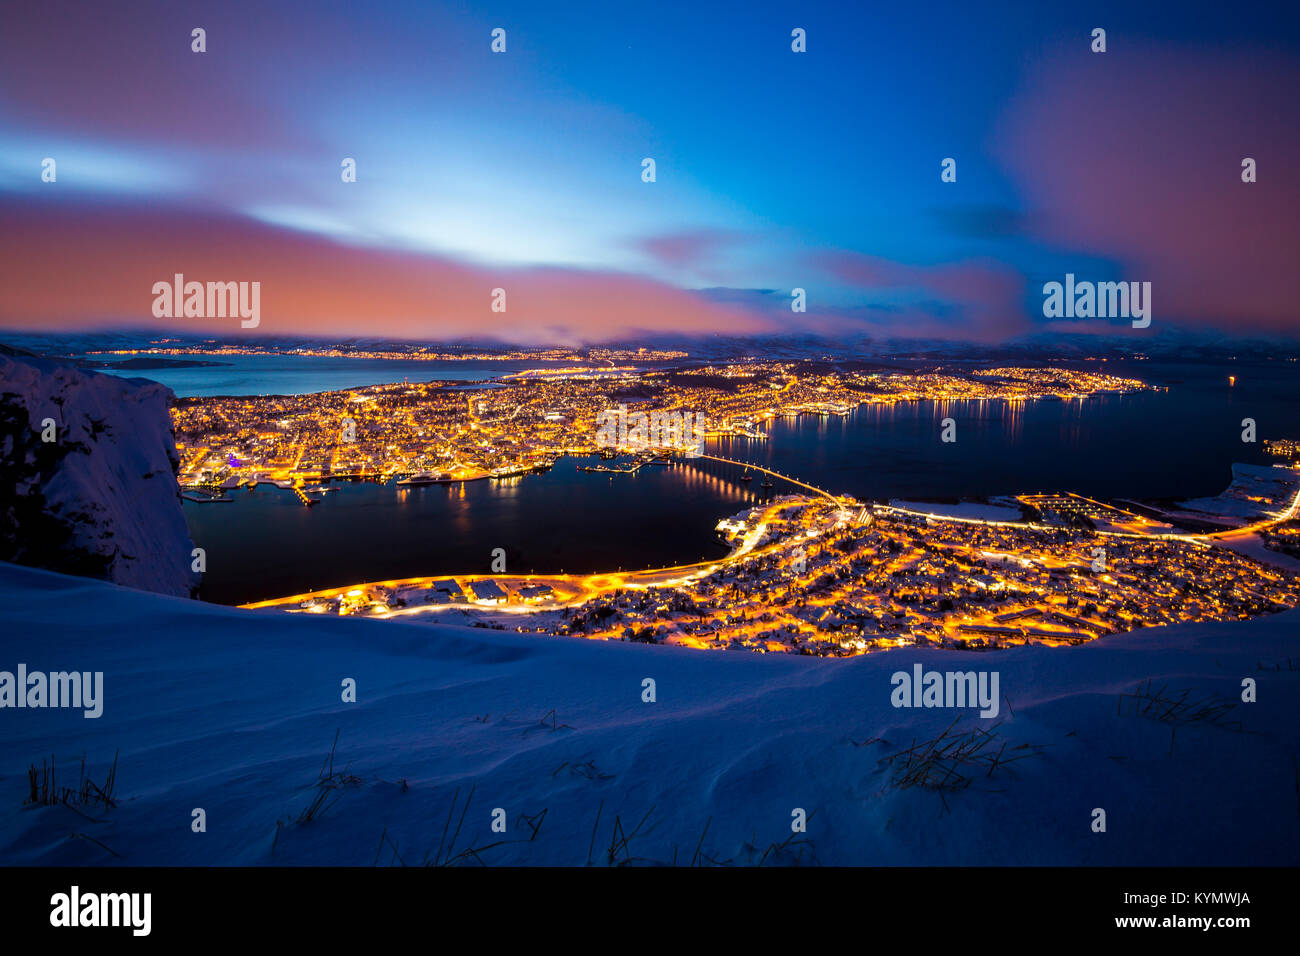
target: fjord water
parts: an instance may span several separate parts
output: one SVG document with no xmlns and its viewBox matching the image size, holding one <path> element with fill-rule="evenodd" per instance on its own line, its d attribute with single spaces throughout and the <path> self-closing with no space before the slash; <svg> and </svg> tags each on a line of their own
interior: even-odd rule
<svg viewBox="0 0 1300 956">
<path fill-rule="evenodd" d="M 184 504 L 194 541 L 208 552 L 203 598 L 223 603 L 239 603 L 353 583 L 430 574 L 490 571 L 492 549 L 505 548 L 509 572 L 573 572 L 665 566 L 723 554 L 713 531 L 716 521 L 762 500 L 761 478 L 741 482 L 741 468 L 700 460 L 677 466 L 646 466 L 633 476 L 578 472 L 578 459 L 565 458 L 549 473 L 499 481 L 405 489 L 371 483 L 342 484 L 309 511 L 289 492 L 268 486 L 233 492 L 235 504 Z M 835 492 L 866 498 L 948 498 L 1069 490 L 1101 498 L 1189 497 L 1216 494 L 1228 486 L 1232 462 L 1266 462 L 1260 444 L 1242 443 L 1242 419 L 1254 418 L 1259 438 L 1300 437 L 1300 369 L 1295 364 L 1126 366 L 1110 362 L 1107 370 L 1170 386 L 1167 391 L 1102 396 L 1078 401 L 912 403 L 862 407 L 849 416 L 782 418 L 772 423 L 768 441 L 725 439 L 708 443 L 710 453 L 763 465 Z M 956 443 L 939 442 L 940 421 L 947 416 L 957 421 Z M 796 490 L 777 481 L 774 494 Z"/>
<path fill-rule="evenodd" d="M 222 363 L 210 367 L 182 368 L 99 370 L 119 376 L 148 378 L 168 386 L 180 397 L 301 394 L 348 389 L 369 385 L 442 380 L 478 380 L 561 363 L 483 360 L 431 361 L 269 354 L 235 355 L 215 355 L 207 353 L 189 353 L 167 357 L 176 360 L 200 360 Z M 106 359 L 102 354 L 84 357 Z"/>
</svg>

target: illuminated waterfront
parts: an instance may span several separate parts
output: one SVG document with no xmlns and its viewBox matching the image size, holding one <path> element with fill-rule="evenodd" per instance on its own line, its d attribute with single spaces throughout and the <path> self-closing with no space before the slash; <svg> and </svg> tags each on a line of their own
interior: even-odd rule
<svg viewBox="0 0 1300 956">
<path fill-rule="evenodd" d="M 185 504 L 196 542 L 210 550 L 205 599 L 239 603 L 359 582 L 435 574 L 488 572 L 492 548 L 506 548 L 509 571 L 583 572 L 668 566 L 723 555 L 713 529 L 718 520 L 762 499 L 761 479 L 744 482 L 741 469 L 701 460 L 674 466 L 649 465 L 628 476 L 579 473 L 576 464 L 594 459 L 561 458 L 550 472 L 514 478 L 399 490 L 393 484 L 341 483 L 308 510 L 288 491 L 268 486 L 231 492 L 236 504 Z M 1282 378 L 1247 377 L 1229 394 L 1212 368 L 1193 383 L 1193 369 L 1178 369 L 1189 384 L 1175 392 L 1148 392 L 1078 401 L 922 403 L 863 407 L 849 416 L 777 418 L 768 428 L 770 439 L 718 438 L 707 442 L 709 452 L 764 464 L 822 487 L 864 499 L 945 498 L 1072 491 L 1104 499 L 1216 495 L 1229 484 L 1233 461 L 1268 461 L 1238 439 L 1242 407 L 1253 407 L 1262 423 L 1284 419 L 1293 405 Z M 959 442 L 944 446 L 935 439 L 939 419 L 947 414 L 958 420 Z M 778 482 L 772 494 L 798 491 Z"/>
</svg>

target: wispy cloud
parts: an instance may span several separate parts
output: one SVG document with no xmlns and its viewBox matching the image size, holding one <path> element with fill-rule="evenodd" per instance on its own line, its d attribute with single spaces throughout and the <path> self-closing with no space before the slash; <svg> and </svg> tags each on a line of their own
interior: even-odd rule
<svg viewBox="0 0 1300 956">
<path fill-rule="evenodd" d="M 816 254 L 813 260 L 828 274 L 869 294 L 867 314 L 874 332 L 887 337 L 943 338 L 990 343 L 1025 333 L 1031 327 L 1024 313 L 1025 281 L 1017 271 L 993 260 L 986 260 L 925 266 L 906 264 L 852 252 L 842 251 Z M 870 293 L 878 300 L 870 302 Z"/>
<path fill-rule="evenodd" d="M 12 276 L 0 289 L 0 324 L 26 329 L 96 327 L 121 323 L 238 334 L 238 323 L 219 319 L 153 319 L 151 285 L 179 273 L 198 281 L 257 281 L 261 283 L 261 334 L 352 335 L 362 332 L 418 339 L 491 336 L 513 342 L 595 342 L 632 337 L 639 333 L 758 334 L 777 328 L 770 319 L 735 304 L 722 303 L 645 277 L 616 272 L 557 268 L 488 268 L 434 255 L 354 246 L 244 218 L 123 204 L 89 206 L 0 196 L 0 252 Z M 506 290 L 506 312 L 491 311 L 493 289 Z"/>
</svg>

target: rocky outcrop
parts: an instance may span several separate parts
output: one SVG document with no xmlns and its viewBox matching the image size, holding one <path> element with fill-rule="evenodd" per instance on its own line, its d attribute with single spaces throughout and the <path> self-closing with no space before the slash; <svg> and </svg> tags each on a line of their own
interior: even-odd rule
<svg viewBox="0 0 1300 956">
<path fill-rule="evenodd" d="M 141 379 L 123 379 L 0 348 L 0 560 L 109 580 L 125 586 L 179 596 L 193 596 L 201 577 L 191 570 L 193 545 L 184 516 L 176 477 L 178 464 L 168 407 L 175 397 L 168 387 Z"/>
</svg>

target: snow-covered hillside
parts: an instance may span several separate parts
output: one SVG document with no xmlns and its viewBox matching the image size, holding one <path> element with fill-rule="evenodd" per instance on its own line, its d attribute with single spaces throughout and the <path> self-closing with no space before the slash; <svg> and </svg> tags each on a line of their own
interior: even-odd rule
<svg viewBox="0 0 1300 956">
<path fill-rule="evenodd" d="M 87 720 L 80 710 L 0 709 L 0 857 L 17 864 L 535 864 L 605 865 L 614 861 L 865 864 L 1294 864 L 1300 859 L 1296 756 L 1300 748 L 1300 612 L 1241 624 L 1192 625 L 1111 637 L 1068 649 L 1029 647 L 986 653 L 904 649 L 849 659 L 702 652 L 680 648 L 523 636 L 488 630 L 255 612 L 201 604 L 0 563 L 0 671 L 103 671 L 103 716 Z M 981 721 L 973 710 L 894 708 L 891 674 L 925 669 L 997 671 L 1002 701 L 998 718 Z M 24 806 L 30 765 L 54 758 L 59 786 L 77 789 L 83 752 L 87 777 L 102 785 L 116 753 L 115 806 Z M 963 737 L 967 760 L 897 756 L 936 737 L 960 717 L 948 738 L 982 728 L 994 738 Z M 1258 703 L 1241 703 L 1243 677 L 1257 681 Z M 791 834 L 795 810 L 807 813 L 807 833 Z M 1093 832 L 1094 809 L 1106 810 L 1106 832 Z M 356 703 L 341 700 L 346 679 L 356 680 Z M 492 832 L 494 809 L 503 809 L 507 832 Z M 192 831 L 195 808 L 205 810 L 206 832 Z M 644 679 L 655 680 L 656 702 L 643 702 Z"/>
<path fill-rule="evenodd" d="M 160 384 L 91 372 L 37 358 L 0 356 L 0 530 L 0 557 L 20 563 L 105 578 L 119 584 L 174 595 L 190 596 L 200 579 L 191 569 L 193 546 L 182 509 L 176 477 L 176 454 L 168 408 L 173 393 Z M 43 441 L 43 432 L 57 440 Z"/>
</svg>

